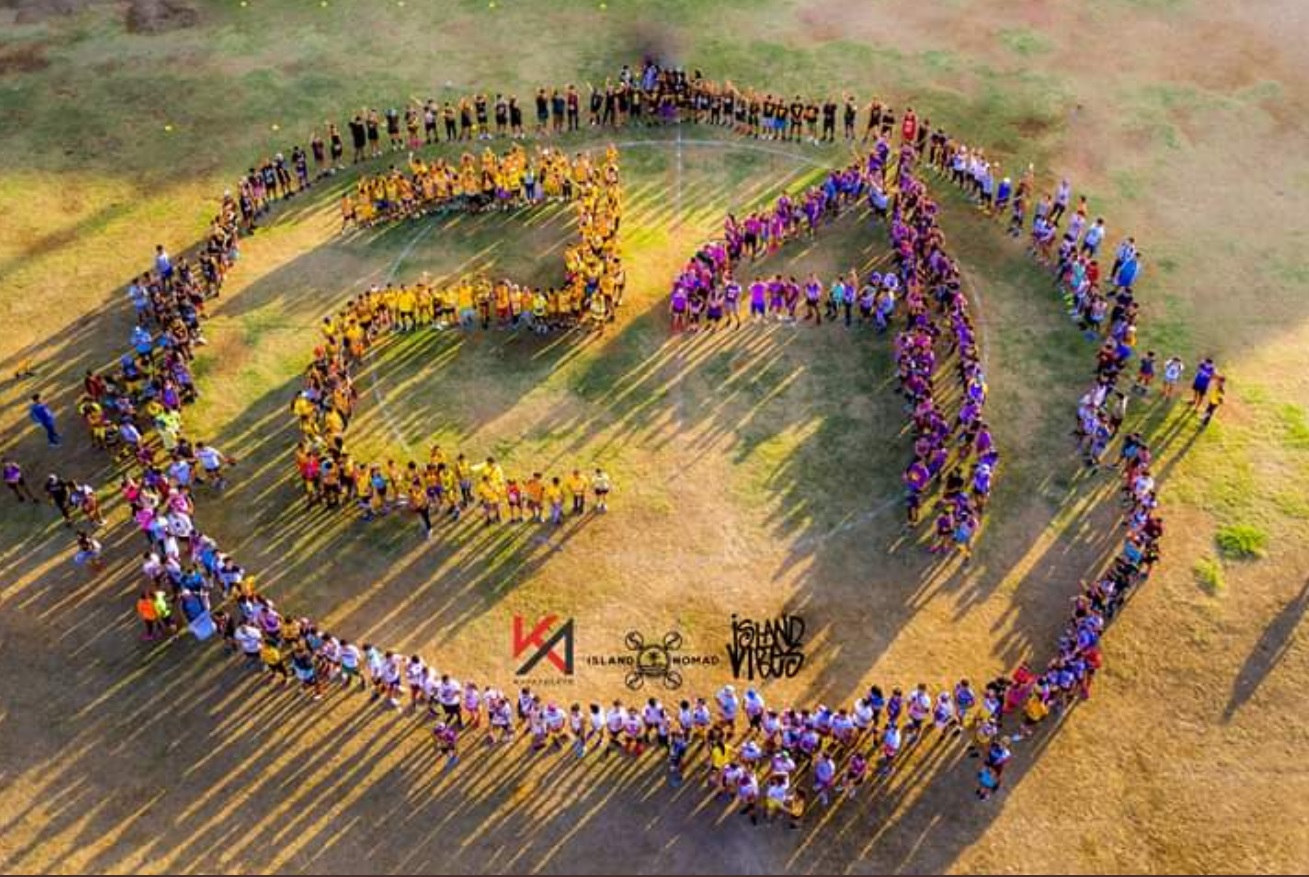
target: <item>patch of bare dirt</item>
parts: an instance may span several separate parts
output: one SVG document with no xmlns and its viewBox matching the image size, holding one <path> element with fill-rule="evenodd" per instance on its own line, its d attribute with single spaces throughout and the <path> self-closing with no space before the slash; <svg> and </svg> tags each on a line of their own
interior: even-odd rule
<svg viewBox="0 0 1309 877">
<path fill-rule="evenodd" d="M 199 22 L 199 12 L 195 7 L 180 0 L 132 0 L 126 16 L 126 26 L 129 32 L 136 34 L 156 34 L 193 27 Z"/>
<path fill-rule="evenodd" d="M 45 53 L 45 43 L 28 43 L 20 45 L 5 47 L 0 47 L 0 76 L 40 71 L 49 66 L 50 62 Z"/>
<path fill-rule="evenodd" d="M 15 9 L 15 24 L 31 24 L 40 23 L 54 17 L 71 15 L 81 11 L 90 5 L 91 0 L 8 0 L 0 4 Z"/>
</svg>

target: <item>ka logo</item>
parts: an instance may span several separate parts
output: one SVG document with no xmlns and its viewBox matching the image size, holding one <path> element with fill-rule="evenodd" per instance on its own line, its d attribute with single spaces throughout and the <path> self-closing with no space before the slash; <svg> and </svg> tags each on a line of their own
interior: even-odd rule
<svg viewBox="0 0 1309 877">
<path fill-rule="evenodd" d="M 514 615 L 512 632 L 513 658 L 520 658 L 530 647 L 535 649 L 516 670 L 516 675 L 522 676 L 530 673 L 542 659 L 546 659 L 566 677 L 574 674 L 574 619 L 568 619 L 550 633 L 559 619 L 557 615 L 551 614 L 541 618 L 527 633 L 523 617 L 519 615 Z M 562 656 L 555 650 L 562 642 Z"/>
</svg>

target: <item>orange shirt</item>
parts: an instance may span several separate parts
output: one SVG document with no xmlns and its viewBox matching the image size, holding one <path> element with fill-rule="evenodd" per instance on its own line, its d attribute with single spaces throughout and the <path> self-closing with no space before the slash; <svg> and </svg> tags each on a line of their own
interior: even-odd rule
<svg viewBox="0 0 1309 877">
<path fill-rule="evenodd" d="M 158 615 L 153 600 L 148 597 L 140 597 L 136 603 L 136 611 L 139 617 L 145 621 L 157 621 Z"/>
</svg>

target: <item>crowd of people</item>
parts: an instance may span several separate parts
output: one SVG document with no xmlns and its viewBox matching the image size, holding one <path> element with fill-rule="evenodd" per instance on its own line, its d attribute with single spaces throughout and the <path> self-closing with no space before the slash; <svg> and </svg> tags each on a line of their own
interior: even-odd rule
<svg viewBox="0 0 1309 877">
<path fill-rule="evenodd" d="M 898 161 L 898 195 L 890 228 L 891 244 L 902 276 L 906 278 L 906 327 L 896 338 L 896 356 L 901 392 L 911 413 L 914 456 L 904 473 L 907 525 L 918 525 L 924 501 L 934 484 L 940 487 L 934 524 L 935 538 L 929 550 L 938 552 L 957 550 L 966 565 L 991 492 L 999 455 L 984 416 L 987 388 L 976 331 L 956 263 L 945 253 L 945 237 L 937 222 L 937 205 L 929 198 L 924 184 L 914 175 L 917 156 L 912 145 L 903 145 Z M 947 416 L 936 381 L 939 338 L 950 339 L 948 352 L 954 354 L 959 401 L 953 418 Z"/>
<path fill-rule="evenodd" d="M 496 328 L 528 326 L 537 334 L 584 325 L 602 331 L 620 305 L 626 283 L 618 237 L 622 216 L 622 193 L 617 149 L 610 144 L 599 163 L 583 152 L 570 159 L 558 150 L 541 149 L 531 158 L 518 144 L 501 157 L 487 148 L 480 163 L 466 152 L 457 172 L 440 161 L 427 164 L 411 156 L 412 179 L 394 169 L 385 176 L 360 178 L 358 196 L 343 196 L 344 225 L 391 221 L 439 209 L 475 211 L 494 201 L 504 207 L 534 205 L 550 199 L 572 202 L 577 213 L 577 240 L 564 249 L 564 278 L 560 285 L 542 289 L 503 279 L 492 282 L 484 274 L 465 276 L 437 288 L 425 279 L 409 286 L 375 288 L 345 309 L 347 322 L 381 324 L 404 332 L 424 325 Z M 362 343 L 364 332 L 355 331 L 354 343 Z"/>
<path fill-rule="evenodd" d="M 590 479 L 577 468 L 565 477 L 534 472 L 530 478 L 510 477 L 492 457 L 475 464 L 460 452 L 450 456 L 438 445 L 432 446 L 425 466 L 409 460 L 403 470 L 392 460 L 373 464 L 355 460 L 345 445 L 345 433 L 353 417 L 358 394 L 350 372 L 373 346 L 390 334 L 413 329 L 415 294 L 408 288 L 375 290 L 351 301 L 335 315 L 323 319 L 323 339 L 305 373 L 303 386 L 291 404 L 302 435 L 296 450 L 296 467 L 310 507 L 320 503 L 328 508 L 357 507 L 364 520 L 372 520 L 400 508 L 417 516 L 424 538 L 431 538 L 435 514 L 457 520 L 474 505 L 480 508 L 485 523 L 551 520 L 556 526 L 564 521 L 566 500 L 573 514 L 584 514 L 588 494 L 594 494 L 595 511 L 605 512 L 613 481 L 600 467 Z"/>
<path fill-rule="evenodd" d="M 267 200 L 251 200 L 243 179 L 240 198 L 225 192 L 203 242 L 191 256 L 174 260 L 162 245 L 155 247 L 152 268 L 129 281 L 126 292 L 135 317 L 128 341 L 130 347 L 108 369 L 85 371 L 75 407 L 86 426 L 93 444 L 112 453 L 121 464 L 140 467 L 146 478 L 166 478 L 179 467 L 193 465 L 213 449 L 189 440 L 183 433 L 181 407 L 198 397 L 191 366 L 196 348 L 206 343 L 200 328 L 207 302 L 218 296 L 227 273 L 238 257 L 245 200 L 255 214 L 269 207 Z M 94 533 L 106 522 L 95 486 L 51 472 L 44 482 L 44 494 L 73 532 L 77 544 L 73 562 L 93 573 L 102 569 L 103 546 Z M 19 501 L 37 501 L 17 460 L 3 460 L 4 481 Z M 52 447 L 60 444 L 53 411 L 37 393 L 28 413 L 45 431 Z"/>
<path fill-rule="evenodd" d="M 803 285 L 793 277 L 756 278 L 744 288 L 736 277 L 736 270 L 747 256 L 751 261 L 774 252 L 789 241 L 815 236 L 821 226 L 866 197 L 881 204 L 883 217 L 887 200 L 879 182 L 874 180 L 857 163 L 829 173 L 822 181 L 793 197 L 785 192 L 771 205 L 751 212 L 739 220 L 733 213 L 725 218 L 722 238 L 702 244 L 674 280 L 669 302 L 673 331 L 715 329 L 721 324 L 739 326 L 742 295 L 747 294 L 752 319 L 770 318 L 795 322 L 803 298 L 804 317 L 820 324 L 824 311 L 831 322 L 843 317 L 846 327 L 851 325 L 856 308 L 862 320 L 884 329 L 894 305 L 898 279 L 893 275 L 872 274 L 862 284 L 855 272 L 835 278 L 827 287 L 812 274 Z"/>
<path fill-rule="evenodd" d="M 948 688 L 870 689 L 850 706 L 770 707 L 753 688 L 738 696 L 732 686 L 678 703 L 563 705 L 524 688 L 513 694 L 440 673 L 421 658 L 339 638 L 282 609 L 195 523 L 193 488 L 204 483 L 220 491 L 235 459 L 183 433 L 180 410 L 197 395 L 189 366 L 207 301 L 216 295 L 239 253 L 238 240 L 274 202 L 310 185 L 307 152 L 296 146 L 289 164 L 280 155 L 255 167 L 228 193 L 195 260 L 174 260 L 158 246 L 153 267 L 127 288 L 136 316 L 130 349 L 110 370 L 87 373 L 78 406 L 95 441 L 135 468 L 119 488 L 146 543 L 136 608 L 148 638 L 188 629 L 203 639 L 215 634 L 275 682 L 295 682 L 311 698 L 356 685 L 384 705 L 429 714 L 434 745 L 452 764 L 479 736 L 490 746 L 526 737 L 532 748 L 641 755 L 652 745 L 660 747 L 670 783 L 681 783 L 698 744 L 705 781 L 749 817 L 798 824 L 808 807 L 832 803 L 889 774 L 921 741 L 966 736 L 970 754 L 981 760 L 976 794 L 985 799 L 997 790 L 1016 743 L 1091 691 L 1105 627 L 1159 559 L 1163 529 L 1148 443 L 1135 431 L 1122 438 L 1117 455 L 1125 536 L 1112 564 L 1082 588 L 1046 669 L 1020 668 L 975 690 L 965 679 Z M 917 169 L 923 163 L 955 181 L 988 212 L 1010 215 L 1010 232 L 1020 237 L 1035 190 L 1030 167 L 1016 186 L 993 161 L 904 111 L 893 193 L 886 184 L 896 115 L 877 100 L 869 105 L 864 137 L 876 141 L 868 159 L 836 173 L 797 200 L 726 224 L 724 241 L 703 247 L 676 282 L 687 301 L 722 294 L 724 307 L 734 264 L 815 229 L 822 220 L 863 197 L 888 224 L 897 268 L 861 285 L 839 277 L 842 293 L 811 309 L 809 284 L 757 279 L 768 299 L 765 315 L 790 320 L 803 293 L 806 318 L 832 320 L 846 308 L 848 291 L 872 287 L 873 322 L 906 321 L 895 342 L 901 387 L 915 427 L 914 462 L 905 473 L 912 522 L 928 483 L 943 480 L 937 536 L 958 544 L 963 509 L 964 550 L 986 500 L 996 455 L 982 413 L 985 383 L 966 299 Z M 1135 348 L 1140 253 L 1131 237 L 1118 248 L 1106 291 L 1095 259 L 1107 233 L 1102 219 L 1088 224 L 1085 198 L 1070 215 L 1068 183 L 1032 206 L 1034 254 L 1047 262 L 1082 329 L 1102 337 L 1094 385 L 1079 404 L 1079 437 L 1090 465 L 1101 467 L 1122 424 L 1128 396 L 1150 393 L 1156 365 L 1152 351 L 1140 359 L 1133 386 L 1120 389 Z M 760 96 L 650 63 L 589 95 L 590 125 L 679 120 L 734 127 L 742 134 L 789 140 L 833 140 L 839 111 L 845 139 L 855 139 L 856 105 Z M 504 484 L 494 503 L 508 505 L 508 479 L 489 458 L 479 471 L 434 449 L 427 467 L 368 467 L 365 495 L 340 441 L 354 400 L 346 366 L 364 352 L 331 317 L 296 411 L 321 462 L 314 498 L 329 501 L 320 474 L 324 449 L 335 449 L 341 501 L 363 497 L 376 512 L 374 469 L 383 470 L 383 506 L 407 505 L 418 486 L 463 510 L 474 499 L 479 478 Z M 405 142 L 396 110 L 384 114 L 392 148 L 413 148 L 420 118 L 429 143 L 437 139 L 434 117 L 444 119 L 447 139 L 525 134 L 515 102 L 499 99 L 462 102 L 452 116 L 430 104 L 404 113 Z M 52 475 L 45 492 L 67 520 L 79 512 L 94 528 L 104 521 L 93 488 Z M 573 88 L 537 94 L 537 133 L 579 128 L 581 97 Z M 1225 380 L 1210 359 L 1194 375 L 1191 404 L 1207 424 L 1223 401 Z M 948 338 L 963 395 L 954 418 L 946 417 L 933 389 Z M 350 124 L 357 160 L 380 154 L 380 115 L 368 112 Z M 380 290 L 382 306 L 363 334 L 417 326 L 417 292 L 412 321 Z M 5 459 L 4 480 L 19 502 L 37 501 L 18 462 Z M 582 513 L 588 488 L 602 508 L 609 481 L 599 472 L 566 495 Z M 330 168 L 317 133 L 309 149 L 321 173 L 339 165 L 345 148 L 333 128 Z M 102 548 L 90 531 L 78 531 L 78 562 L 98 567 Z M 1179 357 L 1164 362 L 1162 397 L 1171 398 L 1185 370 Z M 1055 254 L 1051 235 L 1066 214 L 1072 217 Z M 57 445 L 53 415 L 40 417 L 32 415 Z M 781 283 L 780 307 L 772 308 L 772 283 Z"/>
<path fill-rule="evenodd" d="M 513 208 L 577 199 L 597 185 L 593 164 L 587 154 L 579 153 L 571 159 L 560 149 L 540 145 L 530 153 L 517 142 L 500 155 L 487 146 L 479 156 L 465 151 L 457 162 L 436 158 L 428 161 L 413 153 L 408 154 L 408 173 L 393 165 L 384 174 L 359 176 L 352 191 L 342 195 L 342 230 L 439 212 Z M 610 149 L 605 161 L 612 165 L 612 179 L 603 179 L 605 184 L 616 189 L 618 185 L 616 151 Z"/>
<path fill-rule="evenodd" d="M 587 83 L 585 96 L 575 84 L 539 87 L 525 110 L 516 95 L 477 93 L 441 101 L 412 99 L 406 107 L 362 108 L 345 124 L 353 164 L 442 142 L 457 143 L 505 138 L 545 137 L 599 127 L 608 128 L 686 123 L 718 127 L 761 139 L 819 144 L 835 142 L 839 137 L 847 142 L 893 134 L 898 122 L 910 141 L 925 148 L 934 133 L 927 118 L 921 120 L 911 106 L 898 117 L 895 107 L 875 97 L 861 108 L 853 96 L 788 95 L 709 80 L 698 70 L 669 67 L 650 57 L 637 65 L 627 65 L 599 85 Z M 311 133 L 309 153 L 295 146 L 290 164 L 298 170 L 311 156 L 319 174 L 345 169 L 347 137 L 337 123 L 329 122 Z"/>
<path fill-rule="evenodd" d="M 652 751 L 672 786 L 681 786 L 689 773 L 755 823 L 781 819 L 797 828 L 809 807 L 828 807 L 884 782 L 917 747 L 932 748 L 958 740 L 982 764 L 979 797 L 995 791 L 1016 743 L 1029 735 L 1041 717 L 1059 714 L 1088 694 L 1098 663 L 1080 656 L 1094 652 L 1099 627 L 1082 620 L 1075 627 L 1081 650 L 1039 676 L 1026 669 L 975 688 L 966 678 L 935 691 L 924 682 L 906 689 L 872 685 L 850 704 L 799 708 L 768 703 L 754 686 L 739 694 L 732 683 L 711 695 L 688 696 L 666 704 L 653 696 L 638 702 L 565 703 L 522 686 L 510 690 L 453 676 L 421 657 L 339 637 L 305 617 L 296 618 L 256 591 L 249 577 L 214 574 L 213 590 L 230 594 L 232 609 L 214 612 L 214 626 L 230 651 L 272 685 L 292 686 L 314 701 L 332 693 L 364 692 L 384 709 L 406 711 L 425 725 L 448 768 L 475 748 L 509 747 L 521 739 L 532 753 L 554 752 L 564 757 L 611 756 L 639 758 Z M 1079 619 L 1118 604 L 1097 590 L 1079 601 Z M 153 554 L 144 560 L 148 575 L 159 575 Z"/>
<path fill-rule="evenodd" d="M 1066 178 L 1038 197 L 1033 166 L 1028 166 L 1016 181 L 1004 173 L 1000 163 L 987 157 L 985 150 L 933 132 L 925 152 L 927 165 L 960 188 L 985 214 L 1006 220 L 1011 237 L 1029 236 L 1028 254 L 1049 270 L 1068 313 L 1088 339 L 1099 341 L 1096 385 L 1079 400 L 1076 436 L 1087 467 L 1097 468 L 1123 421 L 1131 398 L 1148 396 L 1160 365 L 1154 350 L 1139 354 L 1137 342 L 1139 305 L 1134 294 L 1142 272 L 1144 256 L 1133 235 L 1125 237 L 1113 250 L 1113 260 L 1106 272 L 1099 259 L 1107 249 L 1108 227 L 1103 217 L 1092 218 L 1087 196 L 1078 196 L 1074 206 L 1072 185 Z M 1219 373 L 1211 357 L 1203 359 L 1192 380 L 1190 410 L 1199 415 L 1201 428 L 1207 426 L 1226 399 L 1226 377 Z M 1171 401 L 1187 368 L 1182 359 L 1174 354 L 1162 364 L 1162 400 Z M 1130 387 L 1118 387 L 1117 379 L 1135 357 L 1137 373 Z"/>
<path fill-rule="evenodd" d="M 914 457 L 904 472 L 907 524 L 917 526 L 925 498 L 935 484 L 941 486 L 932 552 L 956 548 L 966 563 L 991 489 L 999 456 L 983 416 L 987 388 L 973 321 L 955 262 L 945 253 L 944 235 L 936 221 L 937 207 L 913 172 L 919 156 L 913 141 L 903 142 L 898 156 L 893 156 L 888 138 L 879 132 L 867 156 L 829 174 L 820 182 L 794 197 L 784 192 L 771 206 L 756 210 L 739 220 L 729 213 L 721 237 L 701 246 L 674 280 L 669 303 L 672 331 L 739 325 L 742 293 L 748 294 L 751 318 L 795 321 L 803 301 L 803 319 L 821 325 L 823 317 L 851 326 L 857 311 L 860 323 L 885 331 L 898 311 L 905 315 L 905 329 L 897 333 L 895 346 L 900 392 L 904 398 L 914 437 Z M 871 271 L 862 282 L 855 270 L 825 285 L 813 274 L 802 284 L 793 277 L 756 278 L 744 290 L 733 274 L 744 259 L 773 253 L 788 241 L 815 236 L 820 226 L 850 207 L 866 204 L 872 217 L 887 221 L 896 271 Z M 942 336 L 950 340 L 948 351 L 955 357 L 961 400 L 953 417 L 946 416 L 934 380 L 938 365 L 937 342 Z"/>
</svg>

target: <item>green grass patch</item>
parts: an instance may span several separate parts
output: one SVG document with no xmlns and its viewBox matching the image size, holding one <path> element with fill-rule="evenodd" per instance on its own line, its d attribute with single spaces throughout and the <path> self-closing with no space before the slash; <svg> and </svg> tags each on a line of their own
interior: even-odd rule
<svg viewBox="0 0 1309 877">
<path fill-rule="evenodd" d="M 1282 442 L 1284 446 L 1294 450 L 1309 450 L 1309 420 L 1303 407 L 1292 403 L 1287 403 L 1278 407 L 1277 414 L 1283 435 Z"/>
<path fill-rule="evenodd" d="M 1024 57 L 1045 54 L 1051 51 L 1053 47 L 1049 39 L 1040 33 L 1029 28 L 1021 27 L 1001 30 L 998 34 L 1000 41 L 1014 54 Z"/>
<path fill-rule="evenodd" d="M 1216 558 L 1206 556 L 1200 558 L 1193 564 L 1192 571 L 1197 584 L 1211 596 L 1216 596 L 1225 590 L 1226 584 L 1222 563 Z"/>
<path fill-rule="evenodd" d="M 1229 559 L 1239 560 L 1260 558 L 1265 555 L 1269 539 L 1268 533 L 1260 527 L 1249 524 L 1235 524 L 1221 527 L 1215 534 L 1215 541 L 1222 556 Z"/>
</svg>

